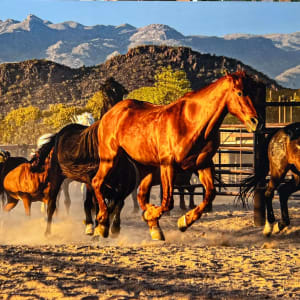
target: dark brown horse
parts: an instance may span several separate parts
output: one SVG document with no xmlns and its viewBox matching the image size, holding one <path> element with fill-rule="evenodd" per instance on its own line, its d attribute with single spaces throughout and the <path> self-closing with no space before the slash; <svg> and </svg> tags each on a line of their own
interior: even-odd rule
<svg viewBox="0 0 300 300">
<path fill-rule="evenodd" d="M 138 200 L 143 213 L 144 220 L 148 223 L 152 239 L 165 239 L 159 225 L 159 219 L 165 211 L 169 211 L 173 192 L 174 175 L 179 171 L 186 170 L 198 172 L 199 178 L 205 189 L 205 197 L 202 203 L 188 212 L 178 220 L 178 226 L 181 231 L 185 231 L 193 223 L 200 218 L 205 208 L 213 201 L 216 193 L 213 180 L 214 176 L 214 167 L 212 159 L 219 145 L 219 128 L 227 113 L 229 112 L 241 120 L 249 131 L 255 131 L 258 124 L 257 113 L 248 95 L 245 96 L 243 82 L 247 75 L 240 71 L 233 74 L 224 76 L 204 89 L 186 94 L 175 102 L 165 106 L 155 105 L 145 102 L 128 99 L 117 104 L 103 116 L 100 122 L 98 133 L 98 151 L 101 162 L 96 175 L 91 182 L 99 205 L 100 212 L 97 217 L 99 224 L 97 228 L 98 233 L 104 237 L 108 237 L 109 219 L 109 212 L 103 197 L 102 186 L 108 176 L 115 170 L 119 160 L 125 156 L 133 160 L 144 172 L 139 188 Z M 153 173 L 158 166 L 160 169 L 163 197 L 161 206 L 155 206 L 149 203 L 150 188 L 153 180 Z"/>
<path fill-rule="evenodd" d="M 88 127 L 80 124 L 69 124 L 51 137 L 48 142 L 43 145 L 41 149 L 37 167 L 44 164 L 44 159 L 48 154 L 51 148 L 53 150 L 51 161 L 51 166 L 49 172 L 49 180 L 51 184 L 49 192 L 49 200 L 47 208 L 47 225 L 46 234 L 51 234 L 51 228 L 52 218 L 56 207 L 56 199 L 62 183 L 66 178 L 80 182 L 85 183 L 87 188 L 86 197 L 84 204 L 84 208 L 86 217 L 85 221 L 87 234 L 93 234 L 93 227 L 92 210 L 98 208 L 98 204 L 94 206 L 93 191 L 91 184 L 92 179 L 95 175 L 99 165 L 98 146 L 98 140 L 97 135 L 99 122 L 97 122 Z M 131 162 L 125 158 L 119 161 L 119 166 L 116 171 L 106 181 L 102 189 L 107 205 L 112 216 L 112 223 L 111 232 L 117 234 L 120 229 L 120 213 L 124 204 L 124 200 L 132 191 L 135 187 L 136 183 L 136 175 L 135 170 Z M 43 152 L 43 148 L 48 150 Z"/>
<path fill-rule="evenodd" d="M 261 181 L 266 179 L 269 172 L 270 174 L 270 179 L 267 184 L 265 191 L 265 198 L 267 213 L 267 218 L 263 233 L 267 236 L 271 235 L 272 232 L 277 233 L 290 224 L 287 201 L 290 195 L 300 189 L 300 122 L 289 125 L 270 134 L 266 139 L 264 160 L 261 162 L 258 174 L 248 177 L 242 184 L 242 196 L 244 197 L 248 192 L 253 190 Z M 281 221 L 276 223 L 273 210 L 272 201 L 276 188 L 279 194 L 281 210 Z M 293 178 L 284 183 L 284 179 L 289 171 Z"/>
</svg>

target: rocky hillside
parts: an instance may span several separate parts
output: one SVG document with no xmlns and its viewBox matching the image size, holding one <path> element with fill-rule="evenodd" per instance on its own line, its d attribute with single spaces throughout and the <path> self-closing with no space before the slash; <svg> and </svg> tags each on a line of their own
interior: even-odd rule
<svg viewBox="0 0 300 300">
<path fill-rule="evenodd" d="M 298 76 L 293 74 L 300 65 L 300 32 L 285 34 L 256 35 L 234 34 L 221 37 L 203 36 L 200 31 L 192 36 L 185 36 L 169 26 L 160 24 L 153 24 L 139 28 L 126 24 L 118 26 L 106 26 L 102 25 L 86 26 L 72 21 L 54 24 L 30 14 L 24 21 L 10 20 L 0 21 L 0 62 L 18 62 L 30 59 L 46 59 L 75 68 L 85 65 L 90 66 L 96 65 L 115 55 L 127 53 L 128 49 L 141 45 L 150 44 L 174 46 L 187 46 L 198 52 L 230 57 L 237 59 L 276 80 L 284 86 L 294 88 L 300 88 L 300 81 Z M 284 73 L 288 70 L 288 77 Z"/>
<path fill-rule="evenodd" d="M 0 103 L 2 114 L 11 109 L 31 104 L 44 108 L 53 103 L 66 103 L 70 105 L 81 105 L 97 91 L 107 78 L 112 77 L 126 88 L 129 92 L 143 86 L 152 86 L 154 82 L 154 75 L 161 67 L 170 65 L 175 69 L 185 70 L 194 90 L 200 89 L 222 75 L 222 69 L 225 68 L 232 73 L 240 66 L 250 73 L 255 74 L 269 86 L 278 86 L 275 81 L 234 59 L 206 54 L 201 54 L 185 47 L 152 46 L 148 45 L 130 49 L 126 55 L 117 55 L 104 63 L 93 67 L 83 67 L 75 69 L 45 60 L 30 60 L 18 63 L 6 63 L 0 65 Z"/>
</svg>

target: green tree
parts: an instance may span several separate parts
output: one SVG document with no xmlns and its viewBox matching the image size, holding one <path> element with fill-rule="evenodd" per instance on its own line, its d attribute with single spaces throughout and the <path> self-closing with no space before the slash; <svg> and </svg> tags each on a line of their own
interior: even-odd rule
<svg viewBox="0 0 300 300">
<path fill-rule="evenodd" d="M 50 129 L 50 132 L 55 131 L 72 122 L 72 117 L 83 112 L 85 110 L 81 108 L 76 106 L 68 106 L 64 104 L 60 103 L 58 104 L 53 104 L 49 105 L 49 109 L 43 112 L 43 124 Z"/>
<path fill-rule="evenodd" d="M 190 81 L 188 80 L 185 72 L 181 70 L 174 70 L 169 66 L 161 69 L 155 76 L 155 83 L 153 87 L 143 87 L 133 91 L 129 94 L 127 98 L 137 99 L 150 102 L 156 104 L 168 104 L 181 97 L 187 92 L 191 91 Z"/>
<path fill-rule="evenodd" d="M 18 144 L 28 144 L 35 143 L 35 137 L 40 135 L 42 131 L 41 126 L 37 126 L 41 120 L 42 115 L 40 109 L 34 106 L 26 106 L 28 107 L 23 107 L 10 111 L 0 123 L 1 140 L 3 143 Z"/>
<path fill-rule="evenodd" d="M 105 112 L 105 103 L 104 96 L 102 91 L 98 91 L 89 99 L 85 107 L 85 109 L 89 111 L 93 116 L 95 120 L 99 120 Z"/>
</svg>

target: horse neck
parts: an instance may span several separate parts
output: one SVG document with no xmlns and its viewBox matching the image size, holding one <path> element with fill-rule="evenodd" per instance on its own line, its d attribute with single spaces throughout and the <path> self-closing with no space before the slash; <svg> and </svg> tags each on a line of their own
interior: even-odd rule
<svg viewBox="0 0 300 300">
<path fill-rule="evenodd" d="M 217 131 L 220 127 L 225 117 L 228 112 L 226 104 L 229 96 L 228 91 L 228 85 L 224 83 L 219 83 L 217 82 L 202 90 L 197 92 L 190 96 L 186 101 L 187 106 L 189 111 L 187 114 L 190 123 L 192 122 L 194 130 L 199 134 L 204 131 L 204 135 L 205 139 L 213 132 Z"/>
</svg>

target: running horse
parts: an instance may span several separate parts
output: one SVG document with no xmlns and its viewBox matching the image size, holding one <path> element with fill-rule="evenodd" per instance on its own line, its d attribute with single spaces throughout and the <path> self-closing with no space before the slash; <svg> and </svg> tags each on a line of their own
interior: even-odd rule
<svg viewBox="0 0 300 300">
<path fill-rule="evenodd" d="M 80 124 L 85 126 L 89 126 L 93 124 L 95 120 L 90 112 L 85 112 L 84 113 L 77 115 L 72 116 L 71 121 L 72 119 L 72 123 L 76 124 Z M 69 191 L 69 187 L 71 183 L 73 180 L 66 178 L 62 183 L 60 192 L 62 191 L 64 195 L 64 203 L 66 210 L 67 214 L 69 215 L 70 208 L 71 204 L 71 200 Z M 37 141 L 37 149 L 39 149 L 45 144 L 49 141 L 53 134 L 49 133 L 46 133 L 39 137 Z M 41 211 L 44 212 L 46 211 L 45 203 L 43 202 L 42 201 Z M 86 190 L 83 183 L 82 187 L 81 185 L 81 190 L 86 197 Z M 60 195 L 58 195 L 57 203 L 57 207 L 58 209 L 59 202 L 58 200 Z"/>
<path fill-rule="evenodd" d="M 174 175 L 182 170 L 197 172 L 200 180 L 205 189 L 205 196 L 202 203 L 178 219 L 178 226 L 181 231 L 185 230 L 201 217 L 204 210 L 215 198 L 216 192 L 213 181 L 214 175 L 214 165 L 212 159 L 219 145 L 219 127 L 228 112 L 236 116 L 246 127 L 249 132 L 256 131 L 258 124 L 258 118 L 257 113 L 249 96 L 245 93 L 244 84 L 250 77 L 242 71 L 238 71 L 232 74 L 228 74 L 201 90 L 187 93 L 183 97 L 168 105 L 162 106 L 131 99 L 124 100 L 117 104 L 102 117 L 98 131 L 98 151 L 101 163 L 95 176 L 92 180 L 92 186 L 99 205 L 97 233 L 103 237 L 107 237 L 109 233 L 109 213 L 103 197 L 102 187 L 104 182 L 123 156 L 129 157 L 138 166 L 145 171 L 139 186 L 138 200 L 143 213 L 143 218 L 148 224 L 152 240 L 163 240 L 164 236 L 159 224 L 159 220 L 163 213 L 169 211 L 173 192 Z M 149 203 L 149 193 L 154 173 L 156 167 L 160 167 L 161 180 L 163 193 L 161 206 L 155 206 Z"/>
<path fill-rule="evenodd" d="M 267 212 L 267 216 L 265 226 L 263 232 L 264 236 L 269 236 L 273 233 L 278 233 L 284 229 L 285 227 L 290 225 L 290 221 L 287 202 L 290 195 L 300 189 L 300 122 L 296 123 L 293 123 L 268 135 L 266 139 L 263 156 L 264 158 L 260 163 L 259 168 L 259 172 L 245 179 L 242 184 L 241 193 L 241 197 L 244 198 L 252 192 L 259 183 L 266 179 L 269 172 L 270 174 L 270 178 L 265 189 L 264 193 Z M 272 203 L 275 189 L 278 191 L 281 210 L 281 221 L 275 223 L 275 220 Z M 283 182 L 289 171 L 293 178 L 285 182 Z"/>
<path fill-rule="evenodd" d="M 36 166 L 38 157 L 38 153 L 29 161 L 23 157 L 10 157 L 9 155 L 3 160 L 1 160 L 0 167 L 0 193 L 3 197 L 4 193 L 7 195 L 7 202 L 3 209 L 8 212 L 12 210 L 17 204 L 19 200 L 23 201 L 26 215 L 30 217 L 31 211 L 31 203 L 37 201 L 41 201 L 47 204 L 49 200 L 49 190 L 51 184 L 49 180 L 49 171 L 52 152 L 47 151 L 48 155 L 38 170 L 32 171 Z"/>
</svg>

